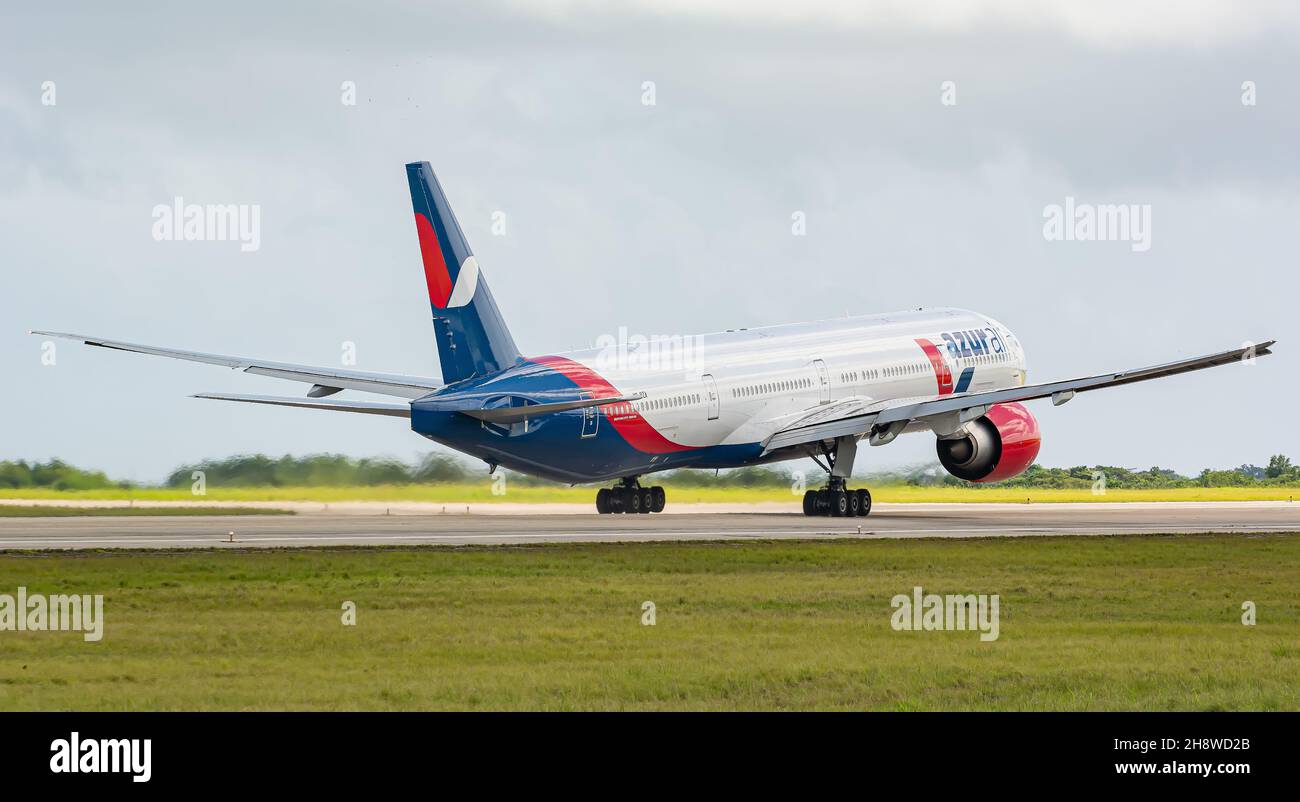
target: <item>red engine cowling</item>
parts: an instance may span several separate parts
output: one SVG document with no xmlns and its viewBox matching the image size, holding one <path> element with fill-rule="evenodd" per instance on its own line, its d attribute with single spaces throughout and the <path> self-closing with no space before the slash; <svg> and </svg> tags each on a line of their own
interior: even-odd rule
<svg viewBox="0 0 1300 802">
<path fill-rule="evenodd" d="M 1032 414 L 1021 404 L 1015 402 L 993 405 L 984 416 L 970 423 L 965 438 L 937 441 L 938 456 L 943 467 L 958 478 L 973 482 L 993 482 L 1014 477 L 1028 468 L 1038 455 L 1041 443 L 1041 437 L 1038 423 Z"/>
</svg>

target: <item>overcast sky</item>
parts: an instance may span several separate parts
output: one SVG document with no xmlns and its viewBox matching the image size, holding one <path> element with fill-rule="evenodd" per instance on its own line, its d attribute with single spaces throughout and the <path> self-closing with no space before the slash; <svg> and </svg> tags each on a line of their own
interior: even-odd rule
<svg viewBox="0 0 1300 802">
<path fill-rule="evenodd" d="M 1264 3 L 817 2 L 658 0 L 610 9 L 606 3 L 315 3 L 305 6 L 226 2 L 125 13 L 112 4 L 25 4 L 7 9 L 0 68 L 0 361 L 0 458 L 60 458 L 123 478 L 156 481 L 180 463 L 234 454 L 331 452 L 416 459 L 432 447 L 395 419 L 195 401 L 193 391 L 299 394 L 301 386 L 209 367 L 58 343 L 55 365 L 44 365 L 36 327 L 310 364 L 338 365 L 343 342 L 355 342 L 358 369 L 438 376 L 430 316 L 402 164 L 421 159 L 434 164 L 520 347 L 531 356 L 590 344 L 603 333 L 684 334 L 923 306 L 964 306 L 1011 326 L 1028 350 L 1031 381 L 1139 366 L 1278 337 L 1277 355 L 1258 362 L 1081 396 L 1060 409 L 1035 401 L 1044 432 L 1043 464 L 1161 465 L 1188 472 L 1300 453 L 1288 411 L 1299 394 L 1296 233 L 1300 224 L 1300 17 L 1291 5 Z M 261 248 L 244 253 L 237 242 L 154 241 L 152 210 L 180 196 L 192 203 L 259 204 Z M 1129 243 L 1045 240 L 1044 207 L 1075 203 L 1150 205 L 1150 250 Z M 915 435 L 864 453 L 866 471 L 932 460 L 933 438 Z M 806 236 L 791 234 L 792 213 L 806 215 Z M 506 236 L 493 236 L 493 213 L 504 213 Z M 342 102 L 346 81 L 356 83 L 356 105 Z"/>
</svg>

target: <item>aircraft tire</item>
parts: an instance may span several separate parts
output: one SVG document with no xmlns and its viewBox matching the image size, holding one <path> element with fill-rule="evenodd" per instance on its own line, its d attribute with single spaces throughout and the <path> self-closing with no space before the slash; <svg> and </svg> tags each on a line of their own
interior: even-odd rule
<svg viewBox="0 0 1300 802">
<path fill-rule="evenodd" d="M 803 500 L 803 512 L 805 516 L 813 516 L 817 515 L 817 491 L 813 490 L 807 490 L 804 495 Z"/>
<path fill-rule="evenodd" d="M 859 504 L 858 515 L 862 517 L 869 515 L 872 505 L 872 498 L 870 492 L 866 489 L 860 489 L 855 491 L 859 498 Z"/>
<path fill-rule="evenodd" d="M 830 515 L 834 517 L 843 517 L 848 514 L 848 502 L 847 493 L 842 490 L 829 492 L 830 511 Z"/>
<path fill-rule="evenodd" d="M 660 513 L 665 509 L 666 503 L 666 493 L 663 487 L 659 486 L 655 486 L 651 488 L 652 498 L 651 511 L 655 513 Z"/>
</svg>

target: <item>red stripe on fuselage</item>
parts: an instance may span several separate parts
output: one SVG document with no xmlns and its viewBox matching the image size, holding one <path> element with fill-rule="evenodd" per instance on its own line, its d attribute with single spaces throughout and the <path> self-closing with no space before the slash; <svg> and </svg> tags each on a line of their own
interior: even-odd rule
<svg viewBox="0 0 1300 802">
<path fill-rule="evenodd" d="M 681 445 L 668 440 L 652 426 L 629 404 L 616 404 L 599 408 L 606 419 L 631 446 L 644 453 L 658 454 L 692 450 L 692 446 Z M 617 389 L 593 370 L 575 361 L 559 356 L 543 356 L 530 361 L 555 370 L 569 379 L 592 398 L 604 398 L 622 395 Z"/>
<path fill-rule="evenodd" d="M 939 395 L 947 395 L 953 393 L 953 382 L 951 370 L 943 358 L 942 354 L 934 344 L 927 339 L 919 338 L 914 341 L 921 347 L 929 359 L 936 376 Z"/>
<path fill-rule="evenodd" d="M 417 211 L 415 219 L 430 301 L 437 308 L 444 309 L 452 291 L 452 282 L 435 229 L 427 217 Z"/>
</svg>

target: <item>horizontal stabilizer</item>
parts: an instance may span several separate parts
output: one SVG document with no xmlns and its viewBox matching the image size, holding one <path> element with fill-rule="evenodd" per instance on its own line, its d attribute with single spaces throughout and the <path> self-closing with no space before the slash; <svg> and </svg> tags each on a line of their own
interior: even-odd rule
<svg viewBox="0 0 1300 802">
<path fill-rule="evenodd" d="M 507 424 L 516 423 L 543 415 L 578 409 L 630 402 L 644 399 L 647 395 L 642 392 L 629 395 L 560 402 L 507 407 L 456 410 L 462 414 L 488 423 Z"/>
<path fill-rule="evenodd" d="M 402 417 L 411 417 L 411 410 L 409 404 L 397 404 L 380 402 L 313 400 L 272 396 L 207 393 L 200 393 L 192 397 L 198 398 L 284 406 Z"/>
</svg>

